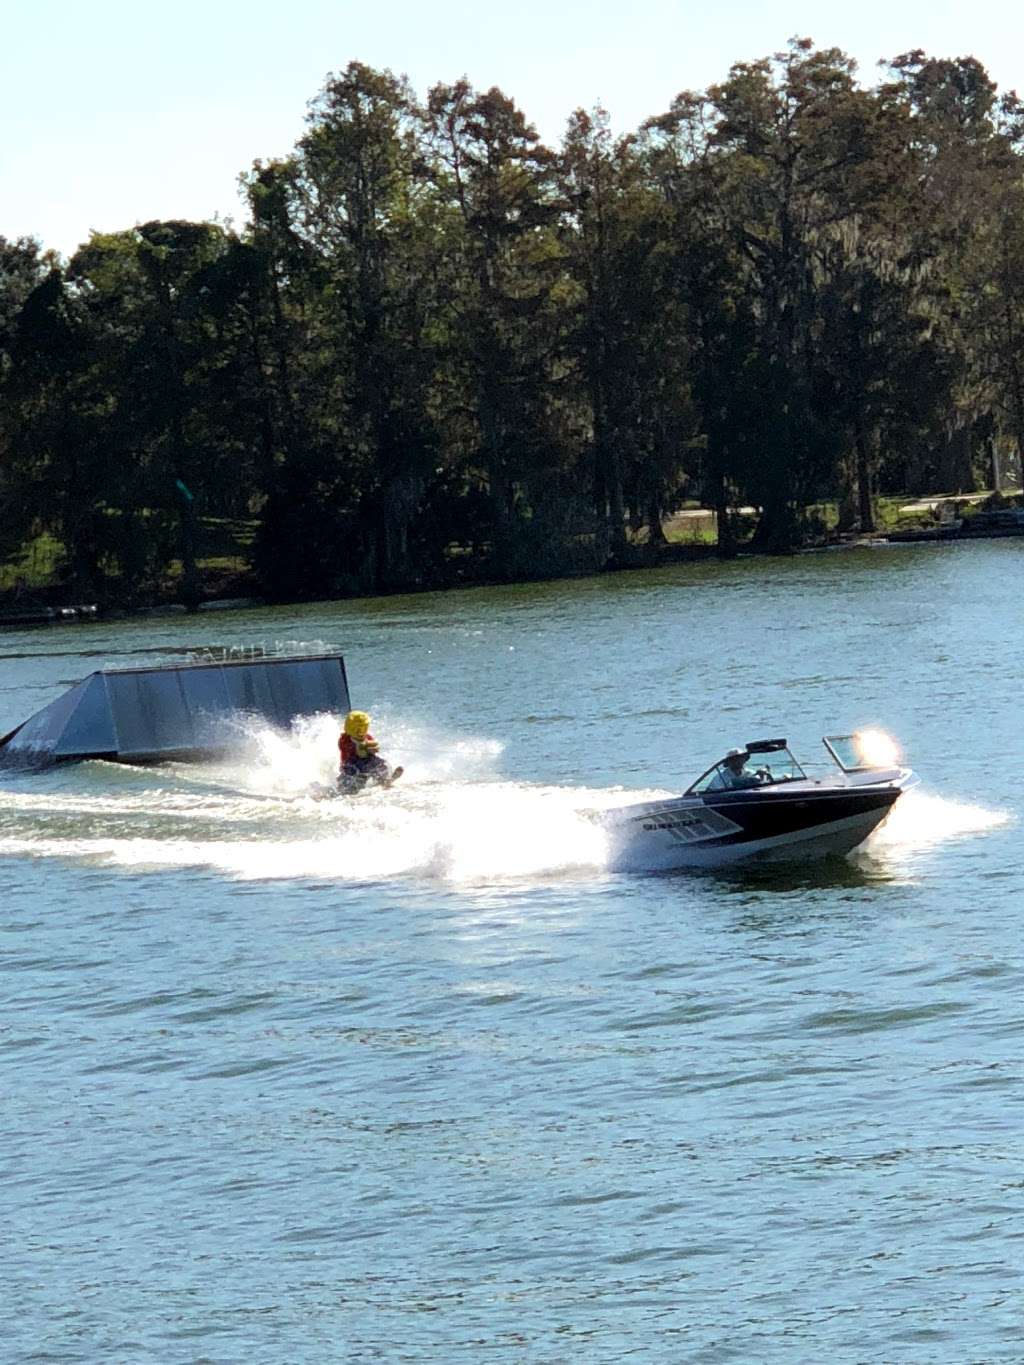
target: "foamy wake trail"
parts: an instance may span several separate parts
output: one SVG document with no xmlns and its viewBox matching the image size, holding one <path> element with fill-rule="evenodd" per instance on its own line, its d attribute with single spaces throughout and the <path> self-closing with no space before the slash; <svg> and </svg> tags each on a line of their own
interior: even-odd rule
<svg viewBox="0 0 1024 1365">
<path fill-rule="evenodd" d="M 502 780 L 496 772 L 503 745 L 492 741 L 458 737 L 441 748 L 428 730 L 400 724 L 380 724 L 380 734 L 387 734 L 387 759 L 406 765 L 407 777 L 387 792 L 372 788 L 352 799 L 316 800 L 309 792 L 319 784 L 329 784 L 337 770 L 337 721 L 319 716 L 301 724 L 288 736 L 255 727 L 243 734 L 231 759 L 209 765 L 134 771 L 108 765 L 84 765 L 71 789 L 41 791 L 24 788 L 0 796 L 0 807 L 16 817 L 0 840 L 0 852 L 69 858 L 131 869 L 206 868 L 240 880 L 301 879 L 367 881 L 412 874 L 459 885 L 602 870 L 608 861 L 606 835 L 594 813 L 653 794 L 544 786 Z"/>
<path fill-rule="evenodd" d="M 305 720 L 286 736 L 258 726 L 245 731 L 231 760 L 212 765 L 136 770 L 91 763 L 36 783 L 28 777 L 0 786 L 0 853 L 79 860 L 131 869 L 204 868 L 238 880 L 311 879 L 345 882 L 416 876 L 458 885 L 604 871 L 610 860 L 607 832 L 598 817 L 602 811 L 667 795 L 663 792 L 554 787 L 507 780 L 498 775 L 502 744 L 468 737 L 439 746 L 433 731 L 380 716 L 379 733 L 387 736 L 386 758 L 406 766 L 406 777 L 390 790 L 369 789 L 356 798 L 317 800 L 310 792 L 331 782 L 337 770 L 337 720 L 328 716 Z M 1007 823 L 1009 815 L 917 791 L 903 795 L 886 824 L 863 849 L 872 859 L 893 860 L 951 839 L 985 833 Z"/>
<path fill-rule="evenodd" d="M 316 879 L 365 882 L 414 873 L 450 883 L 473 883 L 604 868 L 607 852 L 604 832 L 586 813 L 602 794 L 581 789 L 546 789 L 499 783 L 440 784 L 428 793 L 413 791 L 363 796 L 357 801 L 309 802 L 314 810 L 283 810 L 275 828 L 261 807 L 261 820 L 247 822 L 240 806 L 206 807 L 207 831 L 199 830 L 195 811 L 189 821 L 189 837 L 167 833 L 157 837 L 88 835 L 6 837 L 0 840 L 0 852 L 74 858 L 136 870 L 194 867 L 208 868 L 241 880 Z M 219 816 L 235 837 L 216 837 L 210 827 Z"/>
</svg>

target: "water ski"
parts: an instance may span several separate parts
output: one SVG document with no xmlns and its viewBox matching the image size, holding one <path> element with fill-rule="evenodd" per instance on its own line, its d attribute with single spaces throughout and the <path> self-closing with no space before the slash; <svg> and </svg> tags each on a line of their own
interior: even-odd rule
<svg viewBox="0 0 1024 1365">
<path fill-rule="evenodd" d="M 341 773 L 331 787 L 318 784 L 311 789 L 311 795 L 315 800 L 331 799 L 342 796 L 350 796 L 358 794 L 367 788 L 374 786 L 387 790 L 403 775 L 404 769 L 401 765 L 385 773 L 369 772 Z"/>
</svg>

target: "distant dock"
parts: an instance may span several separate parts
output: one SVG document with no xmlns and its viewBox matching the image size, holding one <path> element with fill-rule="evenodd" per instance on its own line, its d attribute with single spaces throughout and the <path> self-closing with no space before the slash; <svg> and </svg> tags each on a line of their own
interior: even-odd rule
<svg viewBox="0 0 1024 1365">
<path fill-rule="evenodd" d="M 15 628 L 28 625 L 63 623 L 95 619 L 99 613 L 97 604 L 87 604 L 67 607 L 35 606 L 0 610 L 0 627 L 10 627 Z"/>
</svg>

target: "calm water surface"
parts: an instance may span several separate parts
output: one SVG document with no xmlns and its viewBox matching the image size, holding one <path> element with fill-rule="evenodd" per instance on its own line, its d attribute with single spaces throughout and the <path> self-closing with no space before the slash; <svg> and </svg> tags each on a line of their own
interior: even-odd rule
<svg viewBox="0 0 1024 1365">
<path fill-rule="evenodd" d="M 0 733 L 96 667 L 179 658 L 200 647 L 279 644 L 344 650 L 354 696 L 408 776 L 392 794 L 318 806 L 303 793 L 332 767 L 336 729 L 326 718 L 285 737 L 254 731 L 229 764 L 137 770 L 99 763 L 0 779 L 0 918 L 3 1222 L 0 1354 L 6 1362 L 642 1361 L 1024 1361 L 1024 991 L 1020 839 L 1024 649 L 1020 604 L 1024 542 L 1000 541 L 951 547 L 901 547 L 501 590 L 4 633 L 0 638 Z M 871 723 L 890 730 L 923 780 L 864 853 L 851 862 L 737 876 L 612 876 L 589 811 L 682 788 L 726 747 L 777 733 L 817 761 L 821 734 Z"/>
</svg>

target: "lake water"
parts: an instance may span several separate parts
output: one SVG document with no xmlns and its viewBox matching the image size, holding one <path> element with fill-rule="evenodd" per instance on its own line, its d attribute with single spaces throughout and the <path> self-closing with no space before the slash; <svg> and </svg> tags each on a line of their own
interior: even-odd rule
<svg viewBox="0 0 1024 1365">
<path fill-rule="evenodd" d="M 1020 838 L 1024 653 L 1020 606 L 1024 541 L 862 550 L 515 588 L 11 632 L 0 635 L 0 734 L 96 667 L 183 658 L 194 648 L 280 645 L 343 650 L 355 703 L 370 710 L 384 751 L 408 771 L 393 793 L 317 805 L 302 793 L 334 766 L 336 727 L 325 719 L 287 737 L 255 732 L 230 764 L 140 770 L 99 763 L 0 777 L 1 1356 L 5 1362 L 644 1361 L 1024 1361 L 1024 991 Z M 863 854 L 848 862 L 744 875 L 613 876 L 588 811 L 681 789 L 725 749 L 764 734 L 787 735 L 799 755 L 824 758 L 819 736 L 870 724 L 889 730 L 922 780 Z"/>
</svg>

